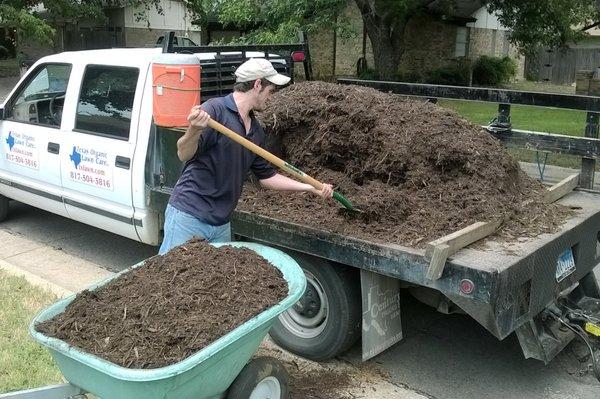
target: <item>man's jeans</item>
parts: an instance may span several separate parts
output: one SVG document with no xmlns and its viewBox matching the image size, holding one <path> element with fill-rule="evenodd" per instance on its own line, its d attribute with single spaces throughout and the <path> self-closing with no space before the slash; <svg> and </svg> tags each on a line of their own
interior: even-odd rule
<svg viewBox="0 0 600 399">
<path fill-rule="evenodd" d="M 213 226 L 202 221 L 191 215 L 181 211 L 174 207 L 168 204 L 165 213 L 164 236 L 162 244 L 158 254 L 164 254 L 174 247 L 182 244 L 194 237 L 203 238 L 212 243 L 225 242 L 231 241 L 231 232 L 229 223 L 219 226 Z"/>
</svg>

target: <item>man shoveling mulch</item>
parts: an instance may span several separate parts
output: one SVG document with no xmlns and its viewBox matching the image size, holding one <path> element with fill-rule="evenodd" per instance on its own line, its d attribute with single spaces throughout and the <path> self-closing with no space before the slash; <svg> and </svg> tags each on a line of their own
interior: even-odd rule
<svg viewBox="0 0 600 399">
<path fill-rule="evenodd" d="M 552 231 L 563 222 L 569 210 L 543 202 L 544 187 L 527 176 L 502 145 L 487 132 L 463 119 L 454 112 L 426 102 L 411 100 L 365 87 L 339 85 L 321 82 L 307 82 L 293 85 L 275 94 L 270 106 L 260 115 L 272 142 L 271 149 L 285 159 L 318 179 L 336 183 L 336 188 L 366 213 L 356 215 L 334 211 L 336 204 L 332 202 L 325 203 L 303 195 L 291 195 L 284 200 L 248 185 L 238 208 L 289 221 L 338 233 L 376 241 L 422 247 L 429 241 L 458 230 L 478 221 L 502 220 L 504 236 L 532 236 Z"/>
<path fill-rule="evenodd" d="M 250 249 L 228 247 L 214 248 L 202 240 L 194 239 L 162 256 L 157 256 L 148 260 L 145 265 L 128 272 L 94 291 L 83 291 L 61 314 L 36 326 L 37 331 L 65 341 L 74 346 L 124 367 L 149 369 L 166 366 L 185 359 L 256 315 L 281 301 L 288 295 L 287 284 L 280 271 Z"/>
</svg>

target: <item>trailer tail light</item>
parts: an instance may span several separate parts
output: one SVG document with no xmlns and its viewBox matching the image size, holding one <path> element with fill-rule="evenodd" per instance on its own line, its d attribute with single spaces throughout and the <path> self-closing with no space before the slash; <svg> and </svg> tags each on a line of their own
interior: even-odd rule
<svg viewBox="0 0 600 399">
<path fill-rule="evenodd" d="M 471 294 L 474 290 L 475 288 L 474 284 L 471 280 L 467 279 L 462 279 L 460 282 L 459 286 L 460 292 L 466 295 L 467 295 Z"/>
<path fill-rule="evenodd" d="M 305 59 L 305 55 L 304 51 L 295 51 L 291 53 L 291 57 L 294 62 L 303 62 Z"/>
</svg>

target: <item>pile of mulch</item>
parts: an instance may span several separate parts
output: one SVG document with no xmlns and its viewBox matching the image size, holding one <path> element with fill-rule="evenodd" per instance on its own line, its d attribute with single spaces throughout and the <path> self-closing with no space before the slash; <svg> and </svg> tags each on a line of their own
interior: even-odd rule
<svg viewBox="0 0 600 399">
<path fill-rule="evenodd" d="M 194 239 L 162 256 L 157 256 L 148 260 L 145 265 L 124 274 L 95 291 L 82 291 L 63 313 L 36 326 L 37 330 L 49 336 L 63 340 L 74 346 L 124 367 L 148 369 L 171 365 L 192 355 L 251 318 L 283 300 L 288 295 L 288 287 L 280 271 L 259 255 L 248 249 L 228 247 L 216 248 L 199 239 Z"/>
<path fill-rule="evenodd" d="M 269 149 L 317 179 L 330 183 L 365 213 L 357 214 L 345 212 L 333 201 L 324 201 L 313 195 L 288 195 L 260 189 L 249 184 L 237 208 L 333 232 L 380 242 L 422 247 L 428 242 L 479 221 L 503 220 L 502 233 L 505 237 L 530 236 L 555 231 L 569 212 L 561 206 L 543 203 L 544 186 L 526 175 L 501 143 L 480 127 L 467 121 L 454 112 L 427 102 L 411 100 L 365 87 L 318 82 L 306 82 L 293 85 L 276 93 L 260 117 L 268 136 Z"/>
</svg>

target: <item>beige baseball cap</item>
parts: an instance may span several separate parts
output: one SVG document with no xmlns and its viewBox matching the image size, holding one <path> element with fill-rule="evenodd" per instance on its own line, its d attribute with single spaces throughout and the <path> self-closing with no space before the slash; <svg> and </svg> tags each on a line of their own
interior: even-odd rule
<svg viewBox="0 0 600 399">
<path fill-rule="evenodd" d="M 264 78 L 276 85 L 282 86 L 288 83 L 292 79 L 277 72 L 270 61 L 262 58 L 251 58 L 239 66 L 235 72 L 237 82 L 242 82 L 255 81 L 253 80 Z"/>
</svg>

